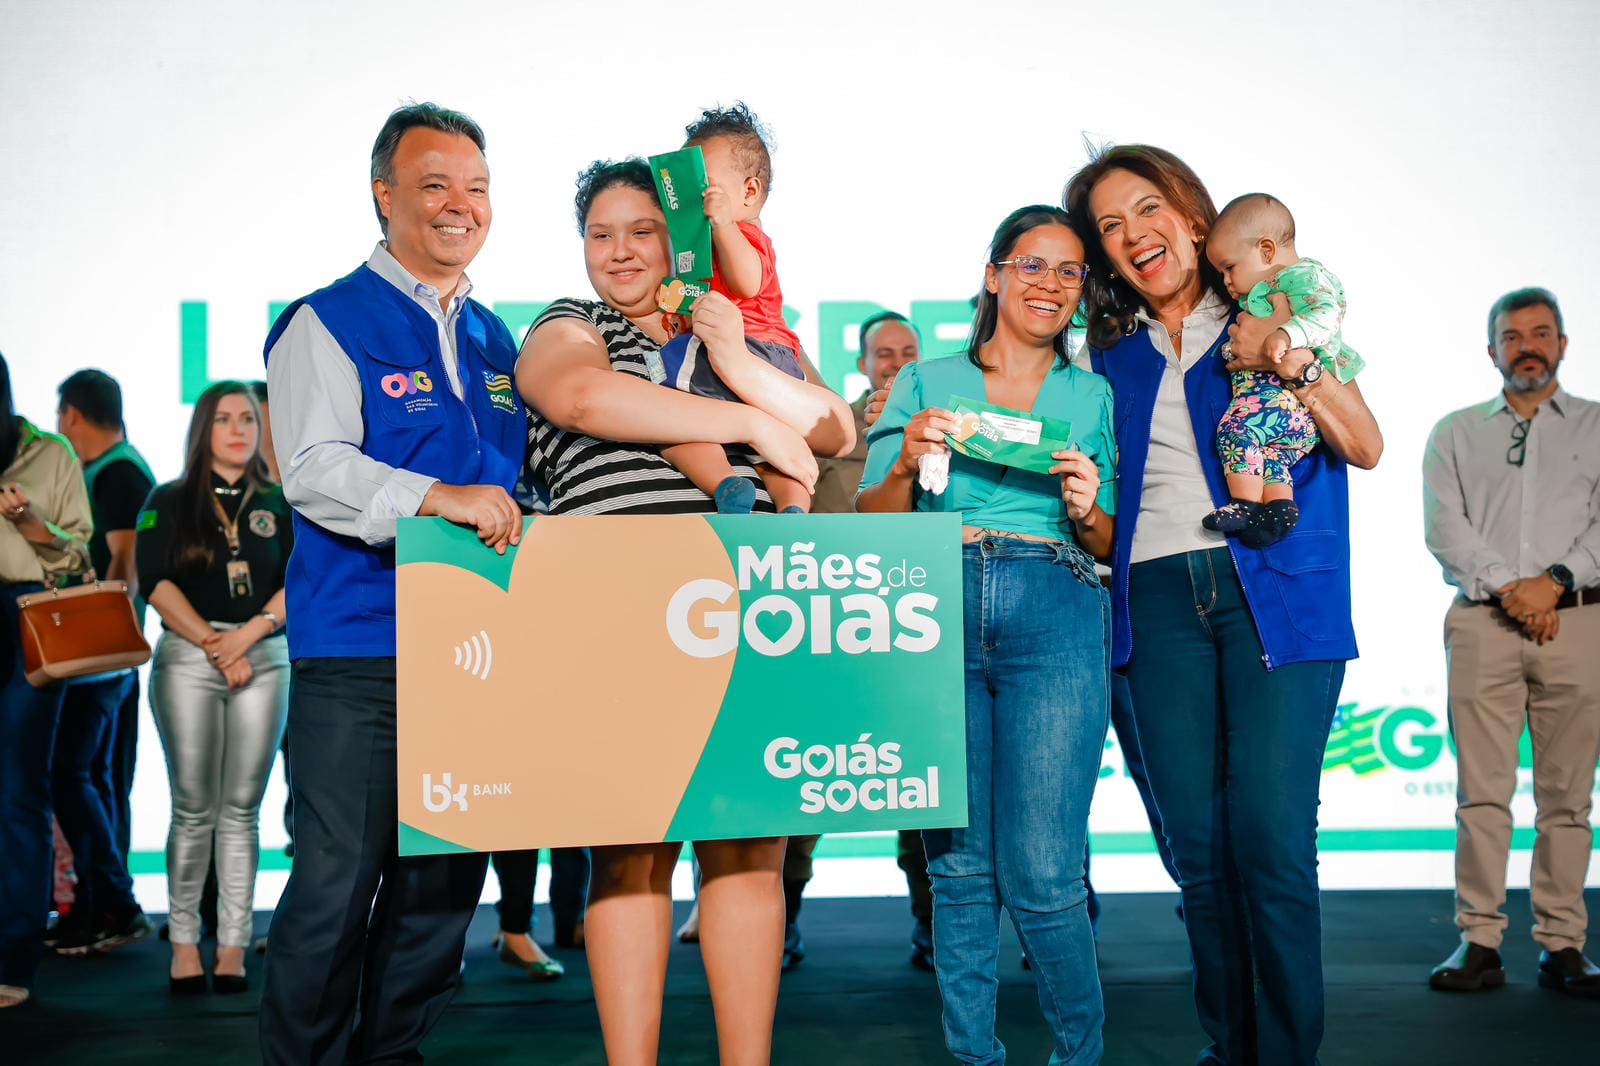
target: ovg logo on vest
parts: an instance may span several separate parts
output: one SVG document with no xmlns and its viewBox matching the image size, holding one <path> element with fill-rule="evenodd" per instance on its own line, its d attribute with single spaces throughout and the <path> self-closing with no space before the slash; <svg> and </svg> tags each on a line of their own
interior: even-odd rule
<svg viewBox="0 0 1600 1066">
<path fill-rule="evenodd" d="M 431 379 L 426 372 L 420 370 L 409 373 L 396 373 L 383 377 L 379 382 L 386 396 L 402 401 L 408 413 L 418 413 L 436 408 L 439 402 L 430 395 L 434 387 Z"/>
</svg>

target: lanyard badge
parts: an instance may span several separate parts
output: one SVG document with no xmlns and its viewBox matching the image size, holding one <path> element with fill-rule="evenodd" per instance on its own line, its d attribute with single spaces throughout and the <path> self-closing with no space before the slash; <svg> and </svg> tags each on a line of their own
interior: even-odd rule
<svg viewBox="0 0 1600 1066">
<path fill-rule="evenodd" d="M 254 593 L 249 561 L 238 558 L 241 547 L 238 526 L 239 520 L 256 488 L 252 483 L 244 492 L 235 515 L 230 519 L 219 500 L 213 495 L 212 502 L 232 558 L 225 564 L 230 597 L 236 599 L 247 599 Z"/>
</svg>

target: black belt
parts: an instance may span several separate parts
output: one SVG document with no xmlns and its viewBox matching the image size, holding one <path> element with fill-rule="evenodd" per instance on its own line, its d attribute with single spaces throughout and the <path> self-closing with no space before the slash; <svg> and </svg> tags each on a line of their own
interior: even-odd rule
<svg viewBox="0 0 1600 1066">
<path fill-rule="evenodd" d="M 1581 606 L 1600 604 L 1600 586 L 1564 592 L 1558 599 L 1555 606 L 1557 610 L 1561 610 Z M 1474 601 L 1463 598 L 1460 602 L 1469 606 L 1488 606 L 1499 607 L 1501 602 L 1497 599 Z"/>
</svg>

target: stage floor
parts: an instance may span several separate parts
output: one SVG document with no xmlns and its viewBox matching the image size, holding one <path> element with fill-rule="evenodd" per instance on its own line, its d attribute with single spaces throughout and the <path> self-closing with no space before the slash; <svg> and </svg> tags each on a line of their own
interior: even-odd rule
<svg viewBox="0 0 1600 1066">
<path fill-rule="evenodd" d="M 1324 894 L 1328 1013 L 1324 1066 L 1468 1062 L 1496 1066 L 1593 1063 L 1600 1047 L 1600 1001 L 1583 1001 L 1537 988 L 1526 891 L 1510 894 L 1511 930 L 1503 951 L 1510 981 L 1501 991 L 1467 995 L 1436 994 L 1426 987 L 1427 971 L 1455 945 L 1448 892 L 1340 891 Z M 32 1003 L 0 1014 L 0 1062 L 173 1066 L 257 1063 L 255 1012 L 262 961 L 252 955 L 252 994 L 175 1002 L 165 991 L 167 945 L 152 940 L 91 959 L 47 959 Z M 945 1063 L 935 980 L 906 961 L 910 920 L 904 899 L 824 899 L 807 902 L 801 921 L 810 955 L 782 984 L 773 1061 L 779 1065 Z M 495 960 L 488 946 L 495 930 L 493 910 L 483 908 L 471 929 L 465 985 L 424 1048 L 432 1063 L 602 1064 L 604 1060 L 582 952 L 558 952 L 569 968 L 563 981 L 535 986 Z M 1108 1066 L 1189 1064 L 1204 1042 L 1191 1007 L 1186 947 L 1170 894 L 1104 896 L 1100 946 Z M 697 948 L 674 944 L 660 1061 L 673 1066 L 716 1063 L 711 1011 Z M 1044 1063 L 1050 1050 L 1031 984 L 1008 926 L 1002 959 L 999 1028 L 1014 1063 Z M 1591 913 L 1600 913 L 1600 890 L 1587 893 Z"/>
</svg>

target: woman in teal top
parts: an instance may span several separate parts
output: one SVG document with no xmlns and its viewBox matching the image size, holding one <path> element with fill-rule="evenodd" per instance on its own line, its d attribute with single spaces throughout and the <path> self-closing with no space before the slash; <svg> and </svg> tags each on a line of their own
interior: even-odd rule
<svg viewBox="0 0 1600 1066">
<path fill-rule="evenodd" d="M 1103 378 L 1071 367 L 1065 335 L 1087 274 L 1083 241 L 1058 208 L 1034 205 L 1008 215 L 994 235 L 967 355 L 907 365 L 897 378 L 882 415 L 869 434 L 869 454 L 856 508 L 862 512 L 957 511 L 963 514 L 968 826 L 924 832 L 934 895 L 934 949 L 947 1047 L 961 1063 L 1002 1064 L 1006 1052 L 994 1034 L 1000 909 L 1009 913 L 1032 965 L 1042 1009 L 1056 1042 L 1052 1063 L 1080 1066 L 1101 1060 L 1103 1010 L 1084 879 L 1087 818 L 1105 740 L 1109 707 L 1109 602 L 1090 557 L 1110 554 L 1113 528 L 1111 391 Z M 957 424 L 947 405 L 956 395 L 1071 423 L 1074 449 L 1055 452 L 1050 474 L 1038 474 L 950 453 L 943 439 Z M 949 484 L 938 494 L 918 485 L 923 457 L 949 455 Z"/>
</svg>

